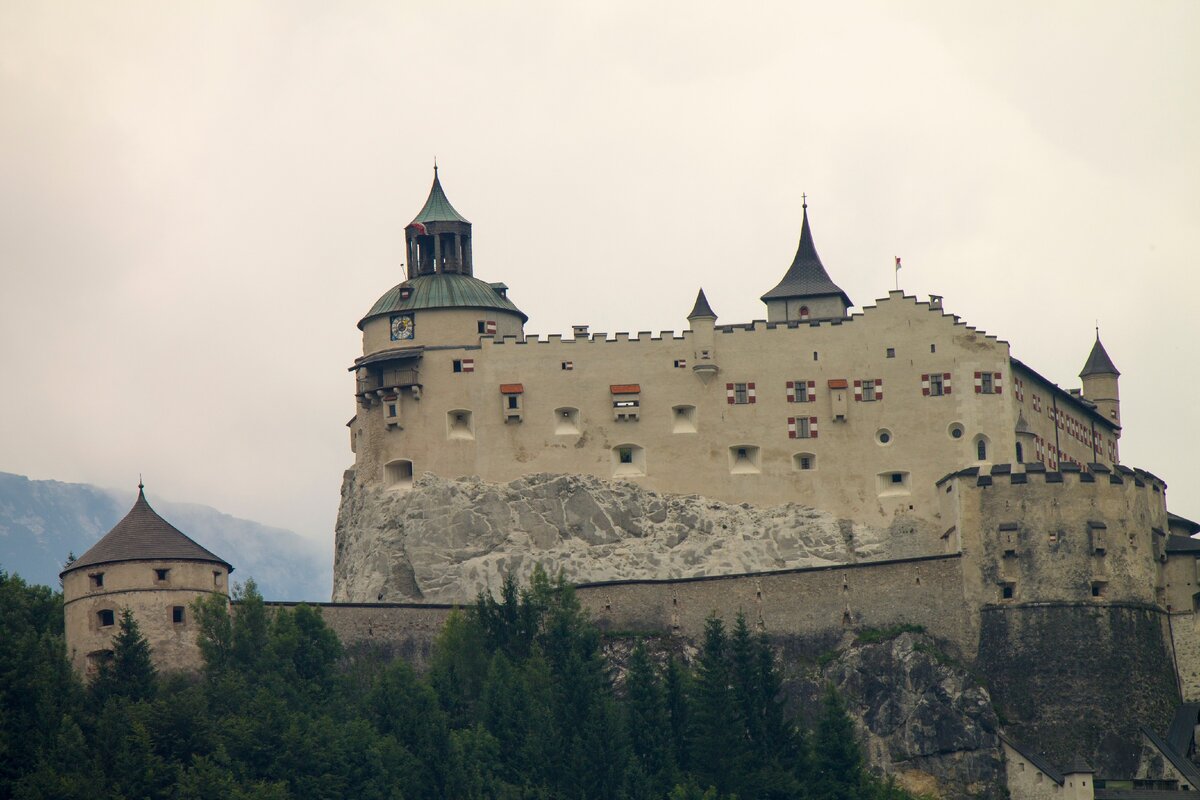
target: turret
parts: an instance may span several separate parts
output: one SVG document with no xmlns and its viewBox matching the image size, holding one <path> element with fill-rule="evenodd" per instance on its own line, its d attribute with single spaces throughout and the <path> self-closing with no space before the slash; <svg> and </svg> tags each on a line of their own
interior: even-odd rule
<svg viewBox="0 0 1200 800">
<path fill-rule="evenodd" d="M 1115 425 L 1120 426 L 1120 409 L 1118 380 L 1120 374 L 1101 343 L 1097 329 L 1095 342 L 1080 375 L 1084 397 L 1096 405 L 1098 412 Z"/>
<path fill-rule="evenodd" d="M 701 287 L 692 310 L 687 317 L 693 334 L 694 350 L 693 372 L 705 383 L 719 371 L 716 361 L 714 334 L 717 316 L 709 304 Z"/>
<path fill-rule="evenodd" d="M 831 280 L 816 251 L 807 216 L 807 202 L 803 206 L 802 230 L 797 252 L 791 265 L 779 283 L 760 298 L 768 306 L 768 322 L 810 321 L 808 320 L 843 319 L 852 303 L 849 297 Z"/>
<path fill-rule="evenodd" d="M 82 675 L 90 676 L 112 653 L 112 641 L 122 612 L 129 608 L 150 646 L 155 664 L 160 670 L 198 670 L 202 664 L 191 606 L 196 599 L 212 595 L 228 597 L 228 577 L 233 567 L 179 531 L 150 508 L 140 482 L 137 500 L 126 516 L 107 534 L 62 572 L 66 644 L 73 667 Z"/>
<path fill-rule="evenodd" d="M 418 214 L 405 228 L 409 278 L 436 273 L 457 273 L 467 275 L 473 275 L 471 240 L 471 223 L 452 206 L 445 194 L 438 176 L 438 169 L 435 163 L 433 184 L 426 202 Z"/>
</svg>

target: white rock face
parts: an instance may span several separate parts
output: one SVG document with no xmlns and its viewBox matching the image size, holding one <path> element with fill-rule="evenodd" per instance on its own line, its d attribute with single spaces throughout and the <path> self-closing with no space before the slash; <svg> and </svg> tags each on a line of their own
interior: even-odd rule
<svg viewBox="0 0 1200 800">
<path fill-rule="evenodd" d="M 929 553 L 929 531 L 915 518 L 899 518 L 886 530 L 876 529 L 793 504 L 767 508 L 728 504 L 697 496 L 668 495 L 645 490 L 635 484 L 577 475 L 533 474 L 505 484 L 488 484 L 476 478 L 449 480 L 426 473 L 404 492 L 359 484 L 352 469 L 345 476 L 337 526 L 333 601 L 338 602 L 472 602 L 480 591 L 496 590 L 509 572 L 523 582 L 538 562 L 553 576 L 562 570 L 570 581 L 580 583 L 615 580 L 694 577 L 877 560 Z"/>
</svg>

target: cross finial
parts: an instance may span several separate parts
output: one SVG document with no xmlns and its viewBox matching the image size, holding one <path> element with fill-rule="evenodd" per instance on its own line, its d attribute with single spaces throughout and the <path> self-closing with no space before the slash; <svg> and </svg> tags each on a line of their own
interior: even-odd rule
<svg viewBox="0 0 1200 800">
<path fill-rule="evenodd" d="M 807 195 L 804 193 L 802 193 L 802 207 L 803 209 L 807 209 L 807 204 L 806 199 Z"/>
<path fill-rule="evenodd" d="M 1097 341 L 1099 337 L 1099 335 L 1098 318 L 1095 322 L 1095 330 Z"/>
<path fill-rule="evenodd" d="M 144 489 L 144 485 L 142 475 L 143 474 L 139 473 L 139 481 L 138 486 L 140 492 Z"/>
<path fill-rule="evenodd" d="M 435 154 L 434 159 L 434 165 L 435 177 L 436 175 L 438 170 L 438 166 L 436 156 Z"/>
</svg>

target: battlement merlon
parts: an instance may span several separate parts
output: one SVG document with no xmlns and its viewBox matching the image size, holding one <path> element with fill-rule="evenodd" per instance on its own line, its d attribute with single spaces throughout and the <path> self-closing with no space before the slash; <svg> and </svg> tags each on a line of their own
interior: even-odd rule
<svg viewBox="0 0 1200 800">
<path fill-rule="evenodd" d="M 1083 468 L 1068 464 L 1059 470 L 1047 470 L 1041 465 L 1001 464 L 960 470 L 938 480 L 947 551 L 963 554 L 965 596 L 974 607 L 1061 603 L 1132 604 L 1166 609 L 1168 602 L 1165 575 L 1169 527 L 1165 482 L 1145 470 L 1095 463 Z"/>
</svg>

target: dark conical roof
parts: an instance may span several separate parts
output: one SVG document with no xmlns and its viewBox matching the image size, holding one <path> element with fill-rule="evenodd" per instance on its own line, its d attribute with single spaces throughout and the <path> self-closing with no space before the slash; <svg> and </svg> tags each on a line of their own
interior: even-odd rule
<svg viewBox="0 0 1200 800">
<path fill-rule="evenodd" d="M 1075 754 L 1072 759 L 1062 770 L 1064 775 L 1087 773 L 1094 773 L 1095 771 L 1081 755 Z"/>
<path fill-rule="evenodd" d="M 761 297 L 764 302 L 770 299 L 781 299 L 811 296 L 840 296 L 847 307 L 852 305 L 850 298 L 831 280 L 816 251 L 807 216 L 807 205 L 804 204 L 802 228 L 798 249 L 791 265 L 781 281 L 773 288 Z"/>
<path fill-rule="evenodd" d="M 74 570 L 105 563 L 140 560 L 178 560 L 205 561 L 220 564 L 232 571 L 232 566 L 195 542 L 157 514 L 145 498 L 143 487 L 139 485 L 139 495 L 134 505 L 124 518 L 92 547 L 63 571 L 63 575 Z"/>
<path fill-rule="evenodd" d="M 1085 377 L 1098 374 L 1107 374 L 1119 376 L 1119 372 L 1108 355 L 1100 340 L 1097 332 L 1095 343 L 1081 372 L 1079 377 Z"/>
<path fill-rule="evenodd" d="M 416 223 L 443 222 L 458 222 L 470 224 L 451 204 L 445 194 L 440 182 L 435 165 L 434 169 L 435 173 L 433 183 L 428 197 L 422 209 L 410 224 Z"/>
<path fill-rule="evenodd" d="M 698 293 L 693 309 L 687 316 L 689 320 L 700 317 L 709 317 L 716 319 L 717 315 L 712 309 L 708 301 L 702 288 L 701 288 Z"/>
</svg>

